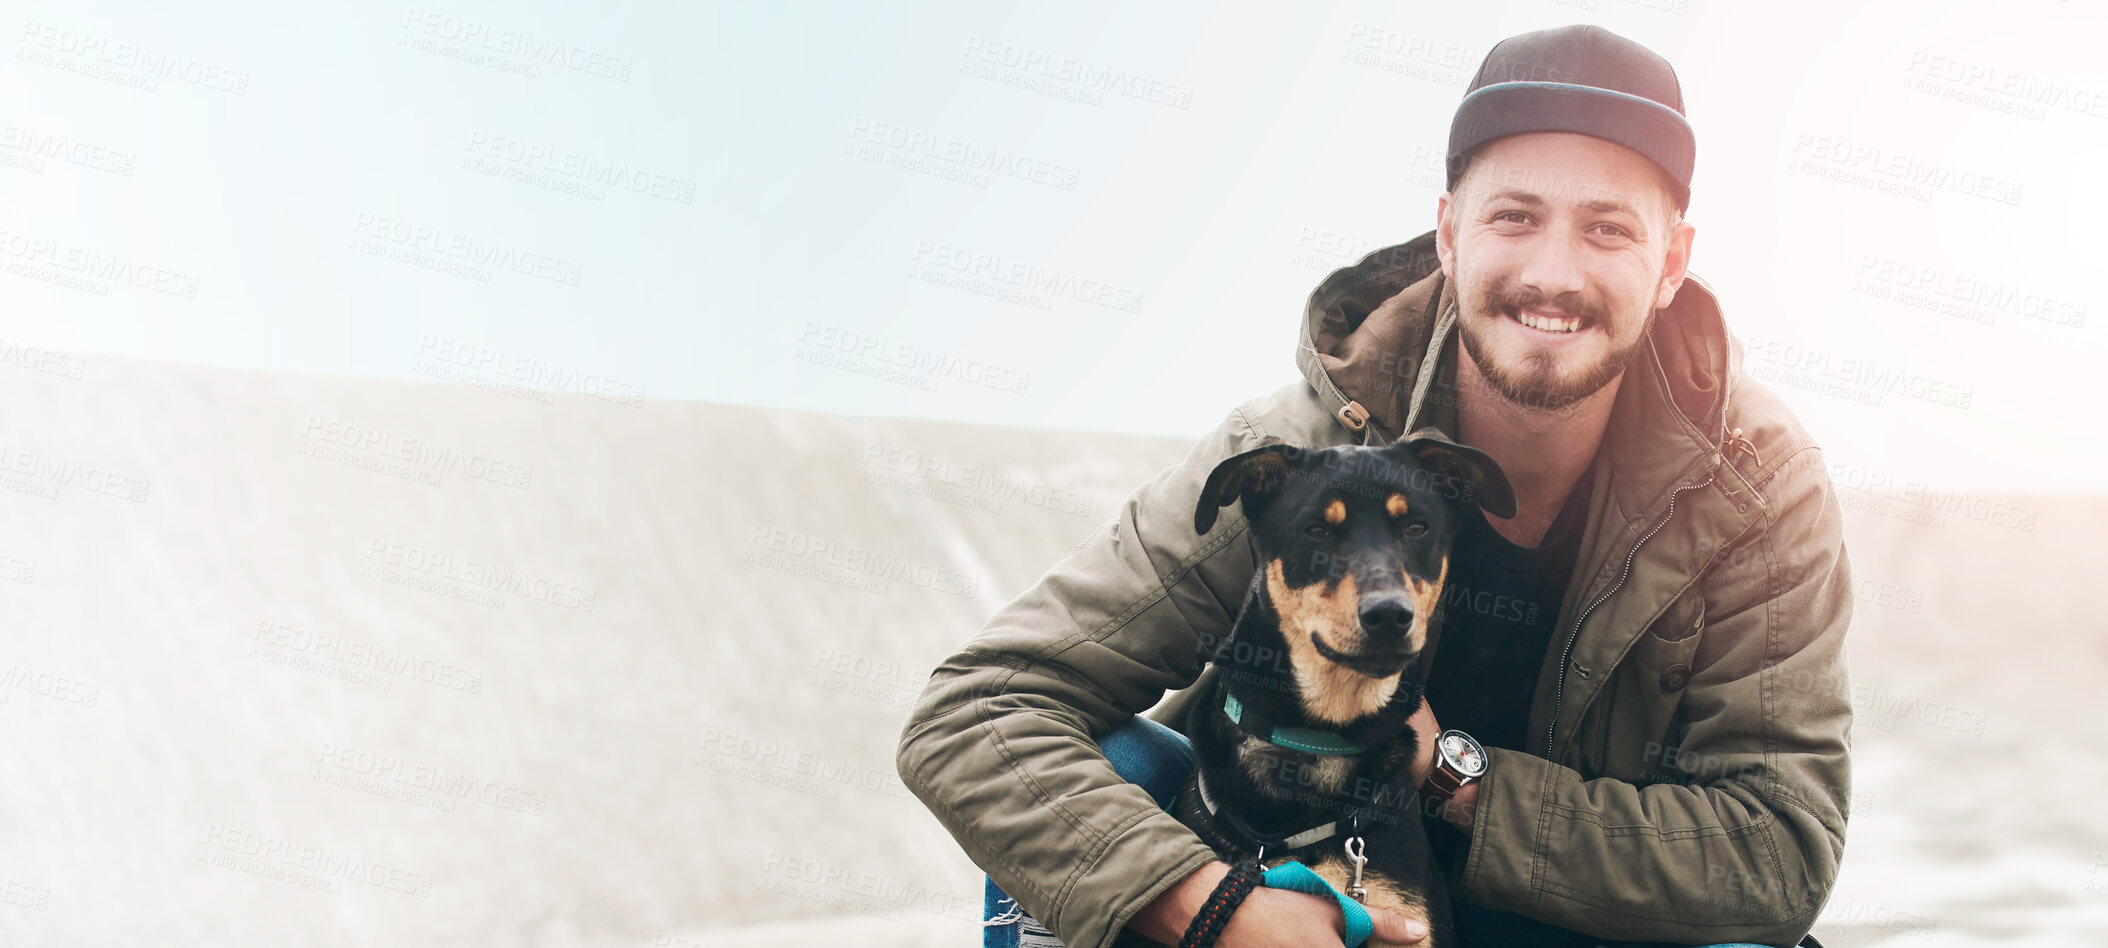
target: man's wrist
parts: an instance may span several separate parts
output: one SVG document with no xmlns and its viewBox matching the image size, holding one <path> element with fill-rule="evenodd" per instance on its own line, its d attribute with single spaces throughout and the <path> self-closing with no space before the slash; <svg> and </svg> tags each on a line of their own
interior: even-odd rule
<svg viewBox="0 0 2108 948">
<path fill-rule="evenodd" d="M 1230 871 L 1230 865 L 1216 859 L 1201 866 L 1164 891 L 1130 918 L 1127 927 L 1144 936 L 1164 944 L 1176 945 L 1183 936 L 1193 918 L 1205 904 L 1216 887 Z"/>
<path fill-rule="evenodd" d="M 1472 831 L 1479 791 L 1482 783 L 1479 779 L 1466 784 L 1441 805 L 1441 816 L 1468 836 Z"/>
</svg>

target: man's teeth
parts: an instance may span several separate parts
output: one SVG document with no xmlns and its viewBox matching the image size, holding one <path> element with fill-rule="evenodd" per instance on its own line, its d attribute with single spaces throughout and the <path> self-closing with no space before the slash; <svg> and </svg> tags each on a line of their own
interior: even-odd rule
<svg viewBox="0 0 2108 948">
<path fill-rule="evenodd" d="M 1517 311 L 1516 319 L 1527 327 L 1550 332 L 1573 332 L 1581 326 L 1581 319 L 1572 317 L 1562 318 L 1550 318 L 1537 316 L 1526 312 Z"/>
</svg>

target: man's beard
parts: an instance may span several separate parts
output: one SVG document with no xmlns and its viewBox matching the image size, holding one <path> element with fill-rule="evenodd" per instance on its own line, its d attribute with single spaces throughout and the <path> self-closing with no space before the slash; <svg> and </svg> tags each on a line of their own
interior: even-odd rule
<svg viewBox="0 0 2108 948">
<path fill-rule="evenodd" d="M 1619 377 L 1647 337 L 1656 313 L 1647 311 L 1641 329 L 1629 346 L 1612 352 L 1576 376 L 1557 376 L 1554 355 L 1543 351 L 1531 352 L 1515 370 L 1495 363 L 1481 334 L 1482 319 L 1460 319 L 1462 346 L 1488 384 L 1506 400 L 1525 409 L 1552 411 L 1563 409 L 1594 394 Z M 1491 284 L 1473 300 L 1472 315 L 1506 321 L 1508 312 L 1543 307 L 1547 300 L 1541 292 L 1498 282 Z M 1614 328 L 1605 305 L 1576 293 L 1562 294 L 1551 307 L 1566 315 L 1585 318 L 1592 327 L 1611 335 Z"/>
</svg>

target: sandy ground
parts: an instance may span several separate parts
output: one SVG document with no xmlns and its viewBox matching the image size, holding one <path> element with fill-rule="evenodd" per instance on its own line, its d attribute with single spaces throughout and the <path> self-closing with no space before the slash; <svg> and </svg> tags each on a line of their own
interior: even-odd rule
<svg viewBox="0 0 2108 948">
<path fill-rule="evenodd" d="M 79 380 L 8 364 L 0 374 L 0 944 L 329 945 L 977 945 L 980 875 L 891 771 L 894 739 L 929 667 L 1109 517 L 1133 486 L 1185 455 L 1187 441 L 852 418 L 712 405 L 525 396 L 463 385 L 278 374 L 91 358 Z M 2108 926 L 2108 825 L 2093 807 L 2108 771 L 2098 696 L 2108 644 L 2089 586 L 2107 568 L 2108 497 L 1993 497 L 2035 515 L 2028 532 L 1915 498 L 1846 492 L 1850 552 L 1862 594 L 1849 648 L 1859 707 L 1854 808 L 1844 875 L 1818 931 L 1830 945 L 2101 943 Z"/>
</svg>

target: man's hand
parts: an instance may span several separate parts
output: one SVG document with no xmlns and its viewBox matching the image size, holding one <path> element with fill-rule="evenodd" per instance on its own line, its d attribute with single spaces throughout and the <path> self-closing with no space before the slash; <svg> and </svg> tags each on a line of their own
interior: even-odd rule
<svg viewBox="0 0 2108 948">
<path fill-rule="evenodd" d="M 1304 893 L 1261 887 L 1253 891 L 1235 910 L 1216 943 L 1224 948 L 1319 948 L 1343 945 L 1344 917 L 1337 901 Z M 1192 919 L 1230 869 L 1226 863 L 1217 860 L 1198 869 L 1168 889 L 1131 918 L 1128 928 L 1166 945 L 1177 945 Z M 1422 941 L 1428 933 L 1425 924 L 1383 909 L 1368 908 L 1375 929 L 1370 943 L 1413 944 Z"/>
<path fill-rule="evenodd" d="M 1424 788 L 1428 777 L 1434 770 L 1437 753 L 1436 742 L 1443 729 L 1437 720 L 1429 702 L 1423 700 L 1418 710 L 1409 718 L 1408 723 L 1418 738 L 1416 756 L 1409 769 L 1415 788 Z M 1467 833 L 1471 830 L 1472 820 L 1479 788 L 1477 780 L 1467 784 L 1442 805 L 1440 816 Z"/>
</svg>

